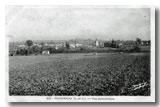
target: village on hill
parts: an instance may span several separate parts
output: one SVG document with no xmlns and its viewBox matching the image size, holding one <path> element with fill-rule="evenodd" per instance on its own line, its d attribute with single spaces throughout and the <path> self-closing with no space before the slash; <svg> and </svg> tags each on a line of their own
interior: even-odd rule
<svg viewBox="0 0 160 107">
<path fill-rule="evenodd" d="M 41 41 L 37 41 L 27 40 L 23 42 L 10 42 L 9 45 L 9 56 L 24 55 L 35 55 L 44 54 L 63 53 L 85 53 L 96 52 L 100 53 L 105 52 L 149 52 L 150 50 L 150 40 L 142 40 L 139 38 L 135 39 L 137 40 L 127 40 L 129 41 L 115 40 L 113 39 L 109 41 L 101 40 L 97 39 L 93 40 L 89 39 L 85 40 L 78 39 L 72 40 L 65 41 L 67 40 L 52 41 L 52 40 Z"/>
</svg>

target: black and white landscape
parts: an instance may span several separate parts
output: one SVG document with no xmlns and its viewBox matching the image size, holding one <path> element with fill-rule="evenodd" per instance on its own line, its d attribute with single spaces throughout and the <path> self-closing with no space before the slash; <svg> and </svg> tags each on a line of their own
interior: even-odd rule
<svg viewBox="0 0 160 107">
<path fill-rule="evenodd" d="M 152 40 L 151 36 L 152 32 L 151 27 L 151 8 L 117 8 L 107 8 L 107 6 L 6 6 L 6 35 L 9 41 L 8 50 L 9 81 L 8 86 L 9 96 L 54 96 L 136 96 L 151 96 L 151 72 L 151 60 L 151 48 Z"/>
</svg>

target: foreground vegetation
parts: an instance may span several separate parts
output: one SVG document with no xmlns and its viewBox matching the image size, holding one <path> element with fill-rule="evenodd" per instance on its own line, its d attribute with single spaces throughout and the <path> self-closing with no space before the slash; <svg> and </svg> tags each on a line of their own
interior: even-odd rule
<svg viewBox="0 0 160 107">
<path fill-rule="evenodd" d="M 44 55 L 36 56 L 15 56 L 9 58 L 9 95 L 39 95 L 43 96 L 62 95 L 121 95 L 150 95 L 150 57 L 149 53 L 132 53 L 128 54 L 104 53 L 99 53 L 98 55 L 86 54 L 82 54 L 58 54 L 43 56 Z M 143 82 L 147 82 L 147 86 L 134 90 L 131 89 L 132 86 Z"/>
</svg>

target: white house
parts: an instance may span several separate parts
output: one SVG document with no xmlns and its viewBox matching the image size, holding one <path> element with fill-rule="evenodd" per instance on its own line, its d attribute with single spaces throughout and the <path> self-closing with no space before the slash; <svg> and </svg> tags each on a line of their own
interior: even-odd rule
<svg viewBox="0 0 160 107">
<path fill-rule="evenodd" d="M 70 47 L 75 48 L 77 46 L 74 44 L 70 44 Z"/>
<path fill-rule="evenodd" d="M 84 45 L 83 44 L 76 43 L 76 47 L 80 47 Z"/>
<path fill-rule="evenodd" d="M 47 50 L 45 50 L 41 53 L 44 54 L 50 55 L 49 54 L 51 53 Z"/>
<path fill-rule="evenodd" d="M 25 45 L 19 45 L 19 48 L 25 48 Z"/>
<path fill-rule="evenodd" d="M 97 39 L 96 38 L 95 44 L 97 48 L 99 45 L 99 43 Z"/>
</svg>

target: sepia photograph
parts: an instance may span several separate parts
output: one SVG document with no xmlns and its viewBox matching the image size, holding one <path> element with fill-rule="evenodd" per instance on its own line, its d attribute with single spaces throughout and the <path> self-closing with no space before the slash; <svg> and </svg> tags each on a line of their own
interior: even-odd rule
<svg viewBox="0 0 160 107">
<path fill-rule="evenodd" d="M 59 5 L 37 5 L 7 5 L 5 11 L 5 21 L 6 49 L 7 53 L 6 57 L 7 97 L 8 101 L 13 102 L 36 102 L 40 101 L 45 102 L 155 102 L 155 64 L 154 66 L 155 58 L 154 56 L 155 52 L 155 12 L 154 8 L 142 6 L 77 6 L 70 5 L 66 6 Z"/>
</svg>

